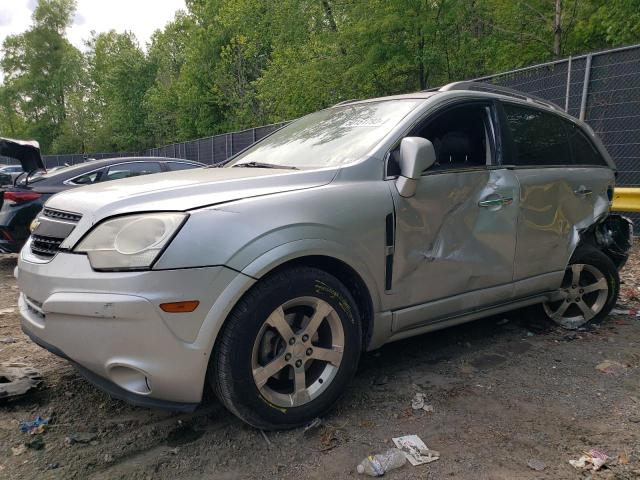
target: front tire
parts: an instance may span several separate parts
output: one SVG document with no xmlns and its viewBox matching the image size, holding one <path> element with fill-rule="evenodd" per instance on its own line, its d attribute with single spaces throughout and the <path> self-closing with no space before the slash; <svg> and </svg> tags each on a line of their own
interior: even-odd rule
<svg viewBox="0 0 640 480">
<path fill-rule="evenodd" d="M 533 310 L 566 329 L 573 330 L 589 325 L 602 322 L 614 307 L 618 297 L 620 282 L 617 269 L 611 259 L 601 251 L 591 246 L 584 246 L 576 250 L 568 266 L 560 289 L 553 295 L 553 299 L 544 303 Z"/>
<path fill-rule="evenodd" d="M 262 429 L 280 429 L 296 427 L 324 414 L 334 405 L 355 373 L 361 350 L 361 332 L 359 312 L 350 292 L 333 276 L 319 269 L 304 267 L 293 267 L 275 273 L 258 282 L 234 308 L 218 338 L 209 371 L 209 378 L 217 396 L 228 409 L 247 423 Z"/>
</svg>

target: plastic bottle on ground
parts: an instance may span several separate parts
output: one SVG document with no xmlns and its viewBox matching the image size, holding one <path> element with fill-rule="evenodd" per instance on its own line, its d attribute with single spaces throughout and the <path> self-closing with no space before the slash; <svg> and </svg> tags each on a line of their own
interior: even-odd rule
<svg viewBox="0 0 640 480">
<path fill-rule="evenodd" d="M 401 467 L 406 463 L 406 457 L 402 451 L 396 448 L 392 448 L 383 453 L 366 457 L 357 467 L 358 473 L 374 477 L 378 477 L 383 475 L 388 471 Z"/>
</svg>

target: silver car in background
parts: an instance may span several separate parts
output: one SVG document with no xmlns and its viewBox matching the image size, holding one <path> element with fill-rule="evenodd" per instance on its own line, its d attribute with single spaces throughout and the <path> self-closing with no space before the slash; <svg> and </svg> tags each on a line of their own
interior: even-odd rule
<svg viewBox="0 0 640 480">
<path fill-rule="evenodd" d="M 400 339 L 517 308 L 528 307 L 528 311 L 574 329 L 602 320 L 615 304 L 619 288 L 618 269 L 624 265 L 630 245 L 631 222 L 609 213 L 616 167 L 591 128 L 553 105 L 509 90 L 473 83 L 456 83 L 434 91 L 344 103 L 301 118 L 242 152 L 221 168 L 199 169 L 117 181 L 62 192 L 48 200 L 34 227 L 34 234 L 52 244 L 46 256 L 25 244 L 16 269 L 24 331 L 38 344 L 74 363 L 85 377 L 112 395 L 135 404 L 189 410 L 197 406 L 208 383 L 228 410 L 260 429 L 298 426 L 329 411 L 355 373 L 361 353 Z"/>
</svg>

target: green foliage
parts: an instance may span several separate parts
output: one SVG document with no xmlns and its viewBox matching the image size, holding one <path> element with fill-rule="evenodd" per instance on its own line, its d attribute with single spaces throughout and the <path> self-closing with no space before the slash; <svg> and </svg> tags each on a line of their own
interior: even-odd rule
<svg viewBox="0 0 640 480">
<path fill-rule="evenodd" d="M 582 52 L 640 41 L 640 0 L 278 0 L 186 0 L 187 11 L 177 13 L 173 21 L 155 33 L 145 53 L 131 33 L 119 34 L 113 31 L 93 35 L 83 56 L 64 36 L 75 11 L 75 0 L 39 0 L 29 31 L 5 39 L 1 64 L 5 82 L 0 87 L 0 134 L 39 139 L 46 152 L 129 151 L 294 118 L 346 99 L 387 95 L 430 88 L 455 80 L 470 78 Z"/>
</svg>

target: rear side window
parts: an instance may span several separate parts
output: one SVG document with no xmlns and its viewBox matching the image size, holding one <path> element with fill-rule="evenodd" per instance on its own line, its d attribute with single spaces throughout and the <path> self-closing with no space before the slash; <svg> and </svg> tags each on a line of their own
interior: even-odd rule
<svg viewBox="0 0 640 480">
<path fill-rule="evenodd" d="M 161 171 L 160 163 L 154 162 L 136 162 L 134 163 L 128 163 L 116 165 L 109 167 L 106 177 L 101 180 L 103 181 L 107 181 L 125 178 L 162 172 Z"/>
<path fill-rule="evenodd" d="M 100 170 L 88 172 L 73 179 L 69 181 L 74 184 L 81 185 L 87 185 L 95 183 L 100 177 Z"/>
<path fill-rule="evenodd" d="M 574 164 L 579 165 L 586 165 L 607 166 L 606 161 L 581 129 L 572 123 L 566 122 L 566 126 L 568 133 L 573 156 Z"/>
<path fill-rule="evenodd" d="M 511 149 L 506 163 L 522 166 L 533 166 L 572 165 L 573 161 L 567 132 L 564 125 L 564 121 L 558 116 L 534 109 L 508 104 L 504 104 L 504 110 L 512 142 Z"/>
<path fill-rule="evenodd" d="M 169 170 L 171 171 L 175 171 L 191 169 L 199 168 L 202 166 L 200 165 L 182 162 L 167 162 L 166 164 Z"/>
</svg>

